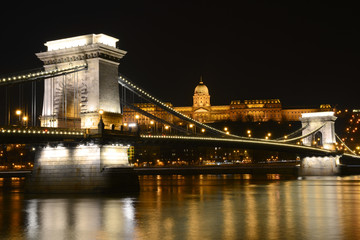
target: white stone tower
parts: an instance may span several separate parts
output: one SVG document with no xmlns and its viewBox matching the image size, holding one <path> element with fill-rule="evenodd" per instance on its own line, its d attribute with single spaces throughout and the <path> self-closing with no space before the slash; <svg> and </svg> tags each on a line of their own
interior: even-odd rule
<svg viewBox="0 0 360 240">
<path fill-rule="evenodd" d="M 80 36 L 46 42 L 47 51 L 36 54 L 39 59 L 43 61 L 45 70 L 61 69 L 87 64 L 87 69 L 69 74 L 46 79 L 44 85 L 44 96 L 43 109 L 41 119 L 41 126 L 45 127 L 90 128 L 97 128 L 100 116 L 98 110 L 103 110 L 102 117 L 106 128 L 114 127 L 117 128 L 121 125 L 121 114 L 118 81 L 118 67 L 120 60 L 127 52 L 116 48 L 116 43 L 118 39 L 102 34 L 90 34 Z"/>
<path fill-rule="evenodd" d="M 303 145 L 309 146 L 316 145 L 325 149 L 335 150 L 336 139 L 335 130 L 335 120 L 338 118 L 334 114 L 334 112 L 315 112 L 313 113 L 304 113 L 300 119 L 302 123 L 303 129 L 306 125 L 307 127 L 302 131 L 302 135 L 306 135 L 311 132 L 319 128 L 321 128 L 313 134 L 303 139 Z"/>
</svg>

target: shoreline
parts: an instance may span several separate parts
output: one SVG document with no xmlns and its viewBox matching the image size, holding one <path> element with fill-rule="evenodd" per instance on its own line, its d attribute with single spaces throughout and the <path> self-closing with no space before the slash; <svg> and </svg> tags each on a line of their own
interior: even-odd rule
<svg viewBox="0 0 360 240">
<path fill-rule="evenodd" d="M 138 167 L 133 170 L 139 175 L 186 175 L 209 174 L 287 174 L 298 175 L 298 168 L 294 165 L 277 165 L 279 166 L 257 165 L 253 164 L 250 166 L 198 166 L 176 167 Z"/>
<path fill-rule="evenodd" d="M 134 167 L 134 172 L 138 175 L 189 175 L 212 174 L 252 174 L 256 175 L 269 174 L 282 174 L 298 176 L 299 174 L 299 167 L 294 164 L 245 164 L 247 165 L 235 166 L 234 165 L 228 166 L 191 166 L 159 167 Z M 0 171 L 0 178 L 25 177 L 29 176 L 33 171 L 28 169 L 26 170 L 8 170 Z M 341 170 L 341 175 L 360 175 L 360 165 L 344 165 Z"/>
</svg>

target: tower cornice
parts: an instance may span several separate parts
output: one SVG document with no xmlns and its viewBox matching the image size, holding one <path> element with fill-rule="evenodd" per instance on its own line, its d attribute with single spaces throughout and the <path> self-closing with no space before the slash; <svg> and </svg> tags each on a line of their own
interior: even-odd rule
<svg viewBox="0 0 360 240">
<path fill-rule="evenodd" d="M 100 43 L 96 43 L 94 44 L 88 45 L 68 48 L 55 50 L 44 52 L 37 53 L 36 56 L 47 65 L 63 63 L 75 61 L 79 61 L 84 60 L 95 58 L 100 58 L 112 61 L 118 63 L 124 56 L 127 52 L 123 50 L 119 49 Z"/>
</svg>

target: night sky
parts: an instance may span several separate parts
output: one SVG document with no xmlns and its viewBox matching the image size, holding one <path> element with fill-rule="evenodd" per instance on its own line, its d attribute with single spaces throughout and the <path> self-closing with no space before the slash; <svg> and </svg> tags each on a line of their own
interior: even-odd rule
<svg viewBox="0 0 360 240">
<path fill-rule="evenodd" d="M 229 104 L 231 100 L 279 98 L 285 107 L 316 107 L 323 103 L 327 103 L 343 107 L 360 108 L 359 83 L 359 17 L 354 6 L 337 3 L 332 6 L 330 2 L 308 1 L 267 1 L 137 1 L 119 1 L 115 4 L 103 1 L 95 2 L 84 2 L 82 6 L 73 6 L 72 2 L 63 3 L 59 6 L 34 5 L 34 1 L 28 5 L 19 5 L 18 1 L 3 9 L 0 15 L 1 27 L 1 54 L 0 75 L 41 67 L 41 63 L 36 57 L 34 53 L 47 50 L 43 44 L 47 41 L 93 33 L 103 33 L 120 39 L 118 47 L 128 52 L 120 64 L 119 71 L 144 88 L 164 101 L 170 101 L 176 106 L 191 106 L 194 88 L 198 83 L 201 75 L 210 92 L 212 105 Z"/>
</svg>

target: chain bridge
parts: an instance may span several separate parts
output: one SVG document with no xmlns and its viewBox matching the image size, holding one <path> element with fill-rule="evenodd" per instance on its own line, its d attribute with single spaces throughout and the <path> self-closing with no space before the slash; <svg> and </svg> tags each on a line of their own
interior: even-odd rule
<svg viewBox="0 0 360 240">
<path fill-rule="evenodd" d="M 333 112 L 320 112 L 303 114 L 301 118 L 302 128 L 279 139 L 264 139 L 240 136 L 226 132 L 203 123 L 175 110 L 171 105 L 162 101 L 117 71 L 120 61 L 127 52 L 116 48 L 117 39 L 103 34 L 90 34 L 88 35 L 46 42 L 47 51 L 35 54 L 44 64 L 43 69 L 23 74 L 15 74 L 0 78 L 0 86 L 7 93 L 9 88 L 19 87 L 19 99 L 24 98 L 24 83 L 32 87 L 28 93 L 30 101 L 26 103 L 27 110 L 19 109 L 15 116 L 6 93 L 4 105 L 5 111 L 5 125 L 0 127 L 0 144 L 19 143 L 38 144 L 35 164 L 29 186 L 30 192 L 67 192 L 107 190 L 111 187 L 136 189 L 136 181 L 127 158 L 127 150 L 135 141 L 144 143 L 155 142 L 161 144 L 190 142 L 207 145 L 211 144 L 295 152 L 302 156 L 301 169 L 303 174 L 313 174 L 314 170 L 319 169 L 329 175 L 337 174 L 343 156 L 356 160 L 360 158 L 350 150 L 346 153 L 337 149 L 337 140 L 342 141 L 335 133 L 335 126 L 336 117 Z M 166 131 L 160 133 L 152 132 L 142 132 L 136 125 L 126 126 L 123 120 L 123 112 L 125 108 L 135 111 L 160 125 L 172 129 L 171 134 Z M 150 103 L 184 123 L 180 125 L 138 107 L 134 101 L 134 96 L 144 102 Z M 37 99 L 36 83 L 44 80 L 44 90 L 41 116 L 37 115 L 37 107 L 42 100 Z M 189 125 L 195 127 L 190 130 Z"/>
</svg>

